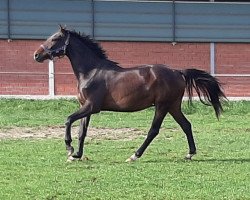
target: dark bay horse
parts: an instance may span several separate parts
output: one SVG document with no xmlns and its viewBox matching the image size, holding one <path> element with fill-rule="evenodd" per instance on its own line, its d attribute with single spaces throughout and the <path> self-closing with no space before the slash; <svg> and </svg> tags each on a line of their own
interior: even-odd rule
<svg viewBox="0 0 250 200">
<path fill-rule="evenodd" d="M 164 65 L 145 65 L 127 69 L 121 67 L 116 63 L 108 59 L 104 51 L 97 42 L 84 35 L 60 27 L 60 30 L 47 39 L 34 53 L 34 59 L 38 62 L 42 62 L 47 59 L 53 60 L 56 57 L 62 57 L 65 55 L 69 58 L 75 75 L 78 82 L 78 99 L 81 106 L 79 110 L 72 114 L 67 118 L 66 125 L 65 142 L 68 153 L 68 160 L 80 160 L 83 156 L 83 147 L 91 115 L 103 111 L 135 112 L 153 106 L 155 107 L 155 113 L 151 127 L 145 140 L 141 147 L 126 161 L 134 161 L 142 155 L 148 146 L 157 135 L 164 119 L 167 113 L 171 114 L 175 120 L 180 126 L 186 135 L 189 147 L 189 152 L 185 159 L 191 159 L 196 153 L 196 148 L 192 133 L 191 124 L 186 118 L 181 110 L 181 104 L 185 89 L 191 102 L 194 88 L 203 104 L 213 106 L 217 119 L 222 111 L 221 101 L 226 98 L 217 79 L 210 75 L 204 71 L 195 69 L 178 70 L 170 69 Z M 71 144 L 72 140 L 71 135 L 71 126 L 75 121 L 81 119 L 79 135 L 78 151 L 74 154 L 74 150 Z"/>
</svg>

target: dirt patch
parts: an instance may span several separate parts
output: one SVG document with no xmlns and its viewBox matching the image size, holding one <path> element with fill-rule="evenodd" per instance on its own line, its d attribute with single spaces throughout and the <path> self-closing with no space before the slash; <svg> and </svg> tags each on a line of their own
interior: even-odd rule
<svg viewBox="0 0 250 200">
<path fill-rule="evenodd" d="M 0 140 L 5 139 L 13 139 L 38 138 L 64 138 L 65 128 L 63 127 L 44 127 L 34 128 L 14 127 L 16 128 L 5 129 L 1 129 L 0 132 Z M 128 128 L 113 129 L 107 128 L 89 128 L 88 132 L 87 137 L 91 139 L 97 139 L 118 140 L 130 140 L 143 136 L 144 132 L 140 130 L 136 129 Z M 76 127 L 72 127 L 72 135 L 75 139 L 77 137 L 78 129 L 80 128 Z"/>
</svg>

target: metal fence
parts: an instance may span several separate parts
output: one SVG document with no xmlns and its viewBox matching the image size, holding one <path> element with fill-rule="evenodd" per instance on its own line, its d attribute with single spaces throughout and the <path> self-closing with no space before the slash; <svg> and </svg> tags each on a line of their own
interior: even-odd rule
<svg viewBox="0 0 250 200">
<path fill-rule="evenodd" d="M 160 41 L 193 42 L 250 42 L 250 3 L 187 2 L 163 1 L 124 1 L 90 0 L 21 0 L 0 0 L 0 38 L 7 39 L 43 39 L 55 32 L 58 24 L 65 24 L 69 27 L 83 32 L 94 37 L 98 40 L 117 40 L 121 41 L 125 40 L 134 41 Z"/>
</svg>

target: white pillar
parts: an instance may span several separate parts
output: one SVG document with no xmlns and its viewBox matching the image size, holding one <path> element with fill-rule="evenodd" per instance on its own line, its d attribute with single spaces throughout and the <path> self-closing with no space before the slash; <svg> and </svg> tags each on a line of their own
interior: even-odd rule
<svg viewBox="0 0 250 200">
<path fill-rule="evenodd" d="M 210 73 L 213 77 L 214 76 L 216 72 L 215 71 L 216 66 L 215 65 L 215 43 L 210 43 Z"/>
<path fill-rule="evenodd" d="M 216 68 L 215 63 L 215 43 L 211 42 L 213 43 L 210 43 L 210 74 L 213 76 L 215 76 L 215 72 L 216 74 L 215 70 L 215 66 Z M 210 0 L 210 2 L 214 2 L 214 0 Z"/>
<path fill-rule="evenodd" d="M 54 62 L 51 60 L 49 60 L 49 66 L 48 64 L 49 70 L 49 96 L 54 97 L 55 93 L 55 87 L 54 72 Z"/>
</svg>

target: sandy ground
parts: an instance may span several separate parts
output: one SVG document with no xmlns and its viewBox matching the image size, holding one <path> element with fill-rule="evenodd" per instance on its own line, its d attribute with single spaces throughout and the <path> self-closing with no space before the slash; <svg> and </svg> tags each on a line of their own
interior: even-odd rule
<svg viewBox="0 0 250 200">
<path fill-rule="evenodd" d="M 1 129 L 0 132 L 0 140 L 7 139 L 26 139 L 30 138 L 34 139 L 45 138 L 64 138 L 65 128 L 63 127 L 44 127 L 32 128 L 14 127 L 16 128 L 5 129 Z M 141 130 L 128 128 L 113 129 L 105 128 L 92 128 L 90 127 L 88 131 L 87 137 L 91 139 L 98 139 L 119 140 L 131 140 L 139 137 L 145 135 Z M 72 136 L 76 139 L 79 128 L 77 127 L 73 127 L 72 130 Z"/>
</svg>

